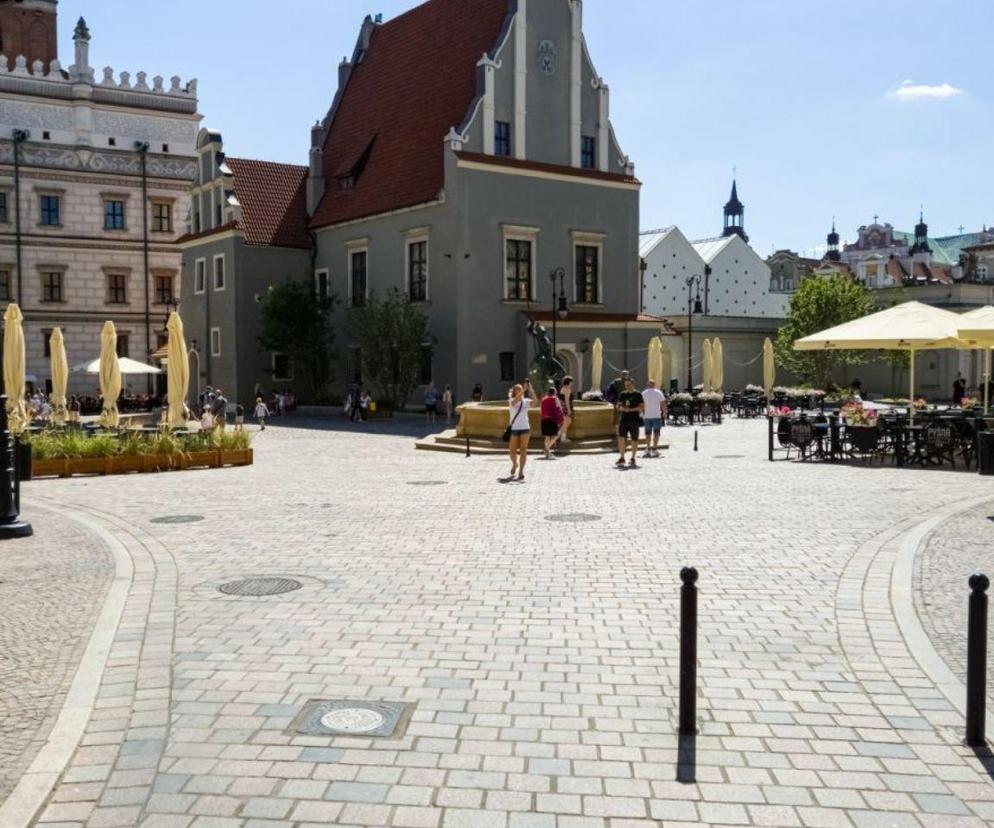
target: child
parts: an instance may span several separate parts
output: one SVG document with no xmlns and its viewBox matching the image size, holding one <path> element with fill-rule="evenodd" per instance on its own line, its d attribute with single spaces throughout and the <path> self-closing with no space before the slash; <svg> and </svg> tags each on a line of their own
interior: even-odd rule
<svg viewBox="0 0 994 828">
<path fill-rule="evenodd" d="M 214 431 L 214 416 L 209 407 L 205 407 L 201 419 L 201 428 L 203 432 L 210 433 Z"/>
<path fill-rule="evenodd" d="M 256 398 L 254 413 L 254 415 L 257 421 L 260 425 L 260 430 L 265 430 L 266 424 L 266 418 L 269 412 L 267 407 L 261 395 Z"/>
<path fill-rule="evenodd" d="M 243 431 L 244 421 L 244 407 L 240 404 L 236 404 L 235 409 L 235 431 L 238 432 Z"/>
</svg>

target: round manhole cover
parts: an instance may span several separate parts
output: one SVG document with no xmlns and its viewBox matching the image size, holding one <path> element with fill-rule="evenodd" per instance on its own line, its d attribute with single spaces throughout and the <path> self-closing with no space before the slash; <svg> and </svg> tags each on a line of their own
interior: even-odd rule
<svg viewBox="0 0 994 828">
<path fill-rule="evenodd" d="M 431 480 L 424 480 L 422 481 L 409 481 L 407 485 L 416 486 L 420 486 L 424 487 L 429 486 L 439 486 L 447 484 L 445 481 Z"/>
<path fill-rule="evenodd" d="M 227 595 L 256 597 L 282 594 L 301 589 L 302 585 L 300 581 L 288 578 L 274 577 L 262 577 L 245 579 L 230 582 L 220 585 L 217 589 L 222 593 Z"/>
<path fill-rule="evenodd" d="M 546 516 L 546 520 L 551 522 L 574 523 L 582 523 L 599 521 L 601 516 L 592 514 L 576 513 L 567 513 L 565 514 L 555 514 Z"/>
<path fill-rule="evenodd" d="M 320 720 L 322 725 L 328 729 L 352 733 L 366 733 L 380 728 L 385 722 L 384 716 L 373 710 L 361 708 L 339 708 L 326 713 Z"/>
<path fill-rule="evenodd" d="M 203 515 L 168 515 L 151 519 L 151 523 L 158 524 L 182 524 L 199 522 L 205 519 Z"/>
</svg>

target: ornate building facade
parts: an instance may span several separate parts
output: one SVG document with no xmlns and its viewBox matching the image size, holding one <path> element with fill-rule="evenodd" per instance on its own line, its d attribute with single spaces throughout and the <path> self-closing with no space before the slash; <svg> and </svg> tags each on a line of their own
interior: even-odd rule
<svg viewBox="0 0 994 828">
<path fill-rule="evenodd" d="M 121 72 L 117 77 L 110 66 L 97 73 L 90 65 L 90 32 L 81 18 L 74 31 L 74 61 L 65 69 L 57 56 L 56 40 L 57 0 L 25 0 L 0 4 L 0 22 L 6 54 L 0 55 L 0 307 L 15 300 L 24 312 L 28 371 L 42 388 L 49 382 L 48 335 L 53 327 L 62 327 L 71 365 L 97 357 L 103 321 L 113 320 L 119 332 L 119 353 L 147 362 L 160 343 L 167 312 L 179 293 L 181 254 L 175 243 L 188 222 L 190 184 L 196 172 L 195 143 L 199 121 L 196 82 Z M 69 390 L 93 393 L 95 378 L 72 375 Z M 132 390 L 142 394 L 147 386 L 141 381 Z"/>
</svg>

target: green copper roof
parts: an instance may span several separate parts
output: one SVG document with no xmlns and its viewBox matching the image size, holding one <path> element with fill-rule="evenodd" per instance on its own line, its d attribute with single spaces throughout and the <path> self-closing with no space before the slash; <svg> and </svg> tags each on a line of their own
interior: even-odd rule
<svg viewBox="0 0 994 828">
<path fill-rule="evenodd" d="M 928 237 L 928 243 L 932 250 L 932 259 L 939 264 L 954 265 L 959 264 L 959 258 L 963 248 L 981 243 L 983 238 L 980 232 L 938 238 Z M 914 233 L 894 230 L 893 235 L 895 241 L 902 241 L 910 245 L 914 244 L 915 238 Z"/>
</svg>

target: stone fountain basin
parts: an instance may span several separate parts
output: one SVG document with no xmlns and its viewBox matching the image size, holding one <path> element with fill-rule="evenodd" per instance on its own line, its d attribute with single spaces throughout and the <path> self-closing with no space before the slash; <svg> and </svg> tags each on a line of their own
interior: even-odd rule
<svg viewBox="0 0 994 828">
<path fill-rule="evenodd" d="M 486 401 L 478 403 L 466 403 L 458 407 L 460 415 L 457 431 L 459 437 L 481 438 L 499 440 L 503 434 L 509 422 L 508 401 Z M 569 439 L 578 441 L 613 437 L 616 433 L 614 408 L 610 403 L 578 401 L 574 403 L 574 417 L 567 433 Z M 529 412 L 529 423 L 533 437 L 540 436 L 540 407 L 536 404 Z"/>
</svg>

